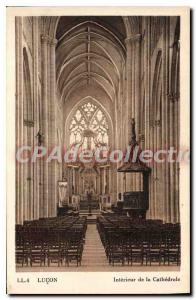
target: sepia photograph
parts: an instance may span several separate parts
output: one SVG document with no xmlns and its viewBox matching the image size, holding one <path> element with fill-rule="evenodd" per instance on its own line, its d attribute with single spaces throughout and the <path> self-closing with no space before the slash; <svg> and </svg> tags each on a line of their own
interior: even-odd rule
<svg viewBox="0 0 196 300">
<path fill-rule="evenodd" d="M 188 233 L 188 228 L 189 202 L 189 170 L 189 117 L 187 111 L 190 99 L 187 92 L 182 98 L 182 84 L 185 84 L 184 93 L 189 87 L 188 75 L 183 82 L 181 74 L 183 68 L 186 77 L 189 62 L 188 58 L 189 52 L 182 54 L 185 38 L 189 39 L 189 8 L 166 9 L 160 14 L 160 9 L 152 8 L 152 12 L 141 8 L 134 14 L 134 10 L 101 11 L 80 9 L 70 11 L 66 8 L 58 9 L 50 7 L 48 11 L 40 8 L 28 8 L 7 8 L 7 34 L 11 39 L 9 48 L 14 57 L 8 56 L 8 61 L 12 66 L 12 76 L 13 82 L 9 82 L 8 87 L 12 85 L 12 96 L 9 100 L 15 115 L 10 147 L 12 158 L 13 182 L 12 197 L 8 198 L 8 228 L 12 233 L 8 243 L 8 252 L 13 246 L 11 257 L 11 268 L 16 276 L 17 286 L 26 289 L 31 282 L 30 277 L 36 275 L 36 284 L 56 285 L 59 273 L 69 277 L 75 274 L 112 275 L 113 284 L 130 283 L 123 293 L 141 293 L 140 288 L 135 291 L 131 290 L 130 282 L 147 281 L 146 272 L 154 277 L 148 280 L 159 290 L 161 285 L 169 284 L 163 292 L 170 292 L 175 284 L 183 286 L 183 280 L 180 276 L 185 264 L 189 275 L 189 236 L 183 237 L 183 232 Z M 10 290 L 17 292 L 14 281 L 9 280 Z M 77 293 L 84 293 L 78 284 Z M 110 289 L 110 293 L 120 293 L 119 291 Z M 184 290 L 189 291 L 187 281 Z M 154 292 L 146 287 L 146 293 Z M 9 209 L 12 205 L 12 213 Z"/>
</svg>

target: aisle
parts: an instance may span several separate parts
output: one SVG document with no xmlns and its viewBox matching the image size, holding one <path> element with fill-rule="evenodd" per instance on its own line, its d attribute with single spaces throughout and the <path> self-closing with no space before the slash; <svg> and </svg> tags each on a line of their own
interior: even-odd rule
<svg viewBox="0 0 196 300">
<path fill-rule="evenodd" d="M 106 257 L 104 248 L 101 242 L 100 237 L 95 224 L 88 224 L 85 241 L 84 250 L 82 260 L 82 266 L 85 266 L 91 268 L 91 269 L 103 266 L 107 266 L 108 264 Z"/>
</svg>

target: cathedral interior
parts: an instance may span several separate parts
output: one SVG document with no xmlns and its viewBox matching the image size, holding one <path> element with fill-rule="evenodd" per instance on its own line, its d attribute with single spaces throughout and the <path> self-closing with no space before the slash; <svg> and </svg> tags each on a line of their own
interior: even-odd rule
<svg viewBox="0 0 196 300">
<path fill-rule="evenodd" d="M 116 16 L 41 16 L 39 17 L 16 17 L 15 22 L 16 82 L 16 149 L 26 145 L 33 151 L 38 146 L 37 158 L 27 163 L 16 162 L 16 265 L 32 269 L 35 264 L 42 266 L 69 266 L 76 261 L 79 268 L 86 264 L 98 271 L 103 266 L 111 267 L 114 263 L 125 270 L 138 263 L 147 267 L 154 263 L 160 265 L 174 267 L 180 265 L 180 224 L 179 201 L 179 163 L 165 161 L 161 163 L 152 162 L 143 164 L 137 159 L 133 165 L 129 160 L 125 165 L 120 161 L 111 162 L 105 154 L 120 149 L 124 154 L 129 144 L 134 149 L 137 144 L 142 150 L 149 149 L 154 152 L 160 149 L 179 148 L 179 105 L 180 17 Z M 76 147 L 81 154 L 91 150 L 93 158 L 97 150 L 101 155 L 100 159 L 82 162 L 77 157 L 73 161 L 73 151 Z M 53 159 L 49 162 L 41 155 L 44 147 L 49 155 L 57 147 L 63 155 L 72 153 L 68 160 Z M 89 252 L 98 250 L 99 257 L 91 258 Z M 149 231 L 154 233 L 153 237 L 149 238 Z M 44 235 L 47 241 L 42 240 Z"/>
</svg>

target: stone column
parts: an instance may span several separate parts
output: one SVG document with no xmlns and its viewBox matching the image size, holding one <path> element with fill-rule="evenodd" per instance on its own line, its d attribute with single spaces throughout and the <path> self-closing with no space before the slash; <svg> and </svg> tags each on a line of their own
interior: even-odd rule
<svg viewBox="0 0 196 300">
<path fill-rule="evenodd" d="M 142 34 L 135 34 L 126 39 L 127 55 L 127 97 L 128 103 L 127 107 L 128 113 L 128 126 L 129 128 L 128 133 L 129 137 L 131 136 L 130 127 L 131 129 L 130 122 L 131 118 L 134 118 L 136 123 L 136 135 L 137 139 L 139 138 L 140 128 L 139 129 L 140 123 L 140 114 L 141 92 L 141 46 Z M 141 185 L 140 175 L 138 176 L 135 174 L 131 176 L 127 175 L 127 190 L 139 190 Z"/>
<path fill-rule="evenodd" d="M 101 167 L 100 169 L 100 194 L 101 196 L 103 192 L 102 191 L 102 175 L 103 171 L 102 173 L 103 169 Z"/>
<path fill-rule="evenodd" d="M 145 104 L 144 102 L 145 108 L 145 128 L 144 149 L 153 150 L 151 149 L 150 148 L 150 96 L 150 81 L 151 83 L 150 69 L 151 65 L 150 64 L 151 60 L 150 59 L 150 17 L 145 17 L 144 20 L 145 33 L 144 42 L 143 44 L 145 56 L 144 57 L 144 76 L 145 96 Z M 152 218 L 152 211 L 151 194 L 150 194 L 149 201 L 149 211 L 147 212 L 147 216 L 148 218 Z M 150 181 L 152 176 L 150 173 Z M 150 190 L 149 188 L 149 194 Z"/>
<path fill-rule="evenodd" d="M 175 181 L 175 167 L 174 163 L 170 163 L 170 174 L 169 172 L 170 180 L 170 187 L 169 185 L 170 191 L 170 208 L 171 222 L 174 222 L 175 218 Z M 174 147 L 174 125 L 173 120 L 175 119 L 174 116 L 174 103 L 172 100 L 172 98 L 169 98 L 170 102 L 170 116 L 169 114 L 170 120 L 170 146 L 173 147 Z"/>
<path fill-rule="evenodd" d="M 29 197 L 28 193 L 29 187 L 28 188 L 29 183 L 28 178 L 28 165 L 25 163 L 23 166 L 23 183 L 22 181 L 23 187 L 23 221 L 28 220 L 28 209 Z M 27 126 L 24 125 L 24 115 L 22 116 L 23 122 L 23 145 L 27 145 L 28 143 L 28 139 Z M 24 96 L 24 89 L 23 91 L 23 97 L 22 102 L 23 100 L 23 106 L 26 100 L 27 101 Z M 24 77 L 23 79 L 23 86 L 24 84 Z"/>
<path fill-rule="evenodd" d="M 52 114 L 54 107 L 52 106 L 51 97 L 51 70 L 50 42 L 50 38 L 48 35 L 47 40 L 47 119 L 48 117 L 47 131 L 46 136 L 47 134 L 47 152 L 49 156 L 49 154 L 53 147 L 52 132 L 53 131 L 52 124 Z M 52 200 L 53 189 L 51 189 L 52 181 L 52 169 L 51 167 L 54 162 L 55 161 L 52 161 L 48 163 L 44 163 L 47 164 L 47 174 L 48 180 L 47 178 L 48 186 L 48 190 L 47 195 L 48 193 L 47 202 L 48 204 L 47 217 L 51 217 L 51 209 L 53 198 Z"/>
<path fill-rule="evenodd" d="M 97 194 L 100 194 L 100 168 L 99 170 L 99 175 L 97 175 Z"/>
<path fill-rule="evenodd" d="M 84 177 L 82 177 L 82 194 L 84 194 Z"/>
<path fill-rule="evenodd" d="M 134 85 L 135 91 L 134 99 L 135 107 L 135 114 L 134 116 L 136 124 L 136 136 L 139 141 L 140 131 L 140 119 L 141 99 L 141 46 L 142 36 L 141 34 L 137 34 L 134 39 L 135 53 L 135 87 Z M 139 191 L 141 187 L 141 178 L 140 174 L 136 174 L 136 190 Z"/>
<path fill-rule="evenodd" d="M 111 165 L 108 170 L 109 176 L 108 174 L 109 178 L 108 177 L 109 186 L 108 191 L 110 195 L 112 192 L 112 186 L 111 175 L 112 177 L 111 170 Z"/>
<path fill-rule="evenodd" d="M 106 169 L 104 166 L 103 171 L 103 188 L 102 191 L 104 195 L 105 193 L 106 179 Z"/>
<path fill-rule="evenodd" d="M 55 50 L 57 42 L 57 40 L 52 38 L 49 38 L 49 56 L 50 74 L 49 72 L 50 77 L 49 82 L 50 88 L 50 92 L 48 100 L 49 100 L 49 120 L 50 120 L 48 133 L 49 141 L 49 145 L 50 149 L 53 149 L 56 145 L 57 147 L 56 124 L 56 77 L 55 56 Z M 49 190 L 50 212 L 50 216 L 54 217 L 56 214 L 57 200 L 58 202 L 57 195 L 57 163 L 59 163 L 55 160 L 52 160 L 49 165 L 50 171 L 50 183 Z"/>
<path fill-rule="evenodd" d="M 76 182 L 75 185 L 75 193 L 78 194 L 78 171 L 76 168 L 75 173 Z"/>
<path fill-rule="evenodd" d="M 178 41 L 178 42 L 175 47 L 176 47 L 177 52 L 176 57 L 176 69 L 175 88 L 175 93 L 174 97 L 175 101 L 174 110 L 175 114 L 174 127 L 175 135 L 174 133 L 175 139 L 175 150 L 179 150 L 180 142 L 180 122 L 179 118 L 180 114 L 180 102 L 179 104 L 180 96 L 180 91 L 179 80 L 180 74 L 178 75 L 180 71 L 180 65 L 179 67 L 180 61 L 180 41 Z M 179 162 L 176 161 L 175 164 L 175 212 L 175 222 L 180 222 L 180 217 L 179 200 Z"/>
<path fill-rule="evenodd" d="M 75 195 L 76 182 L 76 181 L 75 178 L 76 180 L 75 175 L 75 168 L 73 168 L 73 187 L 74 193 Z"/>
<path fill-rule="evenodd" d="M 108 166 L 107 168 L 107 192 L 109 195 L 110 191 L 110 170 Z"/>
<path fill-rule="evenodd" d="M 125 40 L 127 53 L 126 62 L 126 77 L 127 89 L 126 87 L 127 95 L 127 130 L 128 142 L 130 141 L 131 133 L 131 120 L 133 116 L 132 107 L 133 98 L 132 94 L 133 86 L 133 71 L 132 73 L 133 65 L 133 61 L 132 63 L 133 57 L 133 46 L 132 41 L 129 37 Z M 133 178 L 132 174 L 127 174 L 127 191 L 131 191 L 133 188 Z"/>
<path fill-rule="evenodd" d="M 171 222 L 175 223 L 180 221 L 179 220 L 179 180 L 178 175 L 179 177 L 179 163 L 175 161 L 170 163 L 170 197 L 171 217 Z M 171 135 L 170 136 L 170 146 L 174 148 L 175 151 L 179 148 L 178 125 L 178 95 L 176 94 L 171 94 L 170 96 L 169 94 L 170 106 L 170 121 L 171 125 L 170 128 Z"/>
<path fill-rule="evenodd" d="M 162 97 L 163 104 L 162 107 L 162 146 L 167 150 L 169 147 L 170 125 L 169 114 L 170 105 L 169 104 L 169 100 L 167 96 L 169 87 L 168 86 L 169 79 L 168 76 L 169 72 L 168 68 L 169 56 L 169 17 L 165 17 L 164 20 L 163 34 L 164 38 L 163 51 L 162 60 L 163 76 Z M 165 222 L 171 222 L 170 211 L 170 205 L 169 184 L 170 184 L 169 179 L 169 169 L 170 167 L 168 162 L 165 162 L 162 167 L 163 172 L 162 174 L 163 178 L 162 182 L 163 186 L 163 194 L 164 204 L 163 208 L 164 214 L 163 212 Z"/>
<path fill-rule="evenodd" d="M 180 222 L 180 205 L 179 200 L 180 202 L 179 193 L 179 176 L 180 166 L 179 162 L 176 162 L 175 167 L 176 167 L 175 171 L 176 183 L 176 220 L 174 221 L 179 222 Z M 179 150 L 180 148 L 180 135 L 179 137 L 180 124 L 179 120 L 180 114 L 180 105 L 179 101 L 180 99 L 178 97 L 176 104 L 176 138 L 176 149 Z"/>
<path fill-rule="evenodd" d="M 37 17 L 33 17 L 33 58 L 34 56 L 33 65 L 33 91 L 34 113 L 34 123 L 33 138 L 34 142 L 33 145 L 35 146 L 37 145 L 36 136 L 38 132 L 40 127 L 39 113 L 39 101 L 38 80 L 38 50 L 39 52 L 38 45 L 39 47 L 38 38 L 38 19 Z M 33 168 L 34 168 L 33 173 L 34 190 L 33 201 L 33 219 L 39 219 L 39 212 L 40 190 L 40 160 L 38 160 L 34 163 Z"/>
<path fill-rule="evenodd" d="M 42 53 L 42 133 L 44 136 L 44 141 L 43 145 L 48 151 L 48 98 L 47 100 L 48 92 L 48 40 L 48 36 L 46 36 L 42 35 L 41 39 Z M 43 197 L 40 201 L 40 217 L 48 217 L 48 165 L 45 160 L 42 160 L 42 176 L 43 180 L 42 185 L 43 193 Z"/>
<path fill-rule="evenodd" d="M 97 176 L 95 176 L 95 193 L 97 193 Z"/>
<path fill-rule="evenodd" d="M 178 76 L 179 68 L 178 70 L 179 64 L 179 42 L 173 40 L 173 35 L 170 40 L 169 48 L 170 50 L 169 54 L 170 54 L 169 58 L 170 72 L 171 76 L 170 77 L 170 84 L 168 90 L 169 90 L 168 94 L 169 111 L 170 125 L 168 133 L 170 143 L 170 147 L 174 147 L 176 151 L 179 146 L 179 133 L 178 131 L 180 127 L 178 116 L 179 102 L 178 104 L 179 96 Z M 170 199 L 169 197 L 170 203 L 169 201 L 170 207 L 170 222 L 174 222 L 174 223 L 179 221 L 179 196 L 178 192 L 179 188 L 179 170 L 178 168 L 179 166 L 177 162 L 169 163 L 169 191 Z M 175 66 L 174 64 L 173 58 L 175 58 Z"/>
<path fill-rule="evenodd" d="M 22 36 L 22 17 L 16 17 L 16 24 L 15 22 L 16 30 L 16 150 L 18 150 L 23 144 L 23 59 Z M 20 162 L 16 162 L 16 224 L 22 224 L 23 222 L 23 180 L 24 182 L 23 173 L 23 166 Z"/>
<path fill-rule="evenodd" d="M 135 89 L 134 98 L 134 116 L 136 124 L 136 135 L 137 139 L 139 138 L 140 130 L 139 125 L 140 127 L 140 117 L 139 119 L 140 114 L 140 110 L 141 106 L 140 107 L 141 101 L 141 42 L 142 38 L 141 34 L 136 34 L 132 39 L 132 43 L 134 43 L 134 56 L 135 60 L 134 77 L 134 91 Z"/>
</svg>

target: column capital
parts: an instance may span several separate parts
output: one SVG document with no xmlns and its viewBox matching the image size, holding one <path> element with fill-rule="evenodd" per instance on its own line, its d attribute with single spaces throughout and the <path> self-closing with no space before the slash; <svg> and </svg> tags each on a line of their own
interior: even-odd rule
<svg viewBox="0 0 196 300">
<path fill-rule="evenodd" d="M 49 36 L 47 35 L 41 35 L 41 43 L 47 43 L 49 39 Z"/>
<path fill-rule="evenodd" d="M 50 45 L 55 47 L 58 41 L 56 38 L 51 38 L 50 37 L 49 42 Z"/>
<path fill-rule="evenodd" d="M 41 35 L 41 43 L 49 44 L 51 46 L 56 46 L 56 45 L 58 41 L 56 38 L 53 38 L 47 35 Z"/>
<path fill-rule="evenodd" d="M 180 95 L 179 93 L 172 93 L 174 92 L 167 94 L 168 99 L 173 103 L 177 101 L 179 101 Z"/>
<path fill-rule="evenodd" d="M 130 36 L 125 39 L 125 43 L 127 44 L 136 42 L 140 42 L 142 38 L 142 34 L 136 34 L 131 36 Z"/>
</svg>

